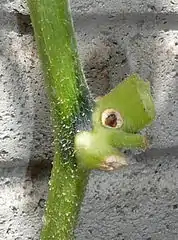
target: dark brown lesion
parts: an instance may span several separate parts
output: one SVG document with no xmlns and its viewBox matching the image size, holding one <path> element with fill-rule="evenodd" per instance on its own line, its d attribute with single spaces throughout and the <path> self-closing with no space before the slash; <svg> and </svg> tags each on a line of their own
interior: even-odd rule
<svg viewBox="0 0 178 240">
<path fill-rule="evenodd" d="M 111 128 L 120 128 L 123 124 L 123 120 L 119 112 L 113 109 L 107 109 L 102 113 L 101 117 L 101 121 L 103 126 Z"/>
<path fill-rule="evenodd" d="M 115 128 L 116 126 L 117 128 L 117 117 L 115 113 L 111 113 L 111 114 L 107 116 L 109 117 L 106 117 L 105 121 L 105 125 L 111 127 Z"/>
</svg>

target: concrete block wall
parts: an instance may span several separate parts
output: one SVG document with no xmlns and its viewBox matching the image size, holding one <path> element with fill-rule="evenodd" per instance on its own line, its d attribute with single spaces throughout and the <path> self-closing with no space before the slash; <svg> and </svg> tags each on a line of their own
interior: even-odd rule
<svg viewBox="0 0 178 240">
<path fill-rule="evenodd" d="M 126 0 L 122 1 L 110 0 L 101 0 L 97 1 L 89 0 L 71 0 L 72 13 L 76 29 L 80 55 L 91 91 L 94 97 L 106 93 L 126 76 L 134 72 L 139 73 L 144 79 L 150 79 L 157 112 L 157 117 L 153 124 L 145 131 L 150 137 L 152 143 L 150 149 L 145 152 L 131 152 L 131 166 L 116 173 L 105 173 L 98 171 L 92 171 L 76 231 L 76 240 L 178 240 L 178 234 L 178 84 L 178 0 Z M 0 160 L 0 240 L 38 240 L 39 236 L 47 193 L 52 155 L 52 141 L 48 102 L 45 92 L 34 39 L 27 8 L 25 2 L 21 0 L 1 0 L 0 5 Z"/>
</svg>

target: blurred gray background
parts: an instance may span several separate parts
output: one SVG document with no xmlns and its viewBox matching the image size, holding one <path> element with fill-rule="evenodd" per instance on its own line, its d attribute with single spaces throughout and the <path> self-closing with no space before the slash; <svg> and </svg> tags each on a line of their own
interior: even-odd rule
<svg viewBox="0 0 178 240">
<path fill-rule="evenodd" d="M 71 4 L 81 59 L 91 91 L 94 97 L 105 94 L 126 76 L 137 71 L 144 79 L 150 79 L 157 113 L 157 117 L 153 124 L 145 130 L 151 140 L 151 148 L 145 152 L 131 152 L 131 166 L 116 173 L 92 172 L 90 178 L 76 231 L 76 240 L 178 240 L 178 95 L 178 0 L 83 0 L 71 0 Z M 52 138 L 48 103 L 45 92 L 28 11 L 25 2 L 21 0 L 0 0 L 0 7 L 0 240 L 38 240 L 41 227 L 45 201 L 47 196 L 48 182 L 51 166 L 52 152 Z"/>
</svg>

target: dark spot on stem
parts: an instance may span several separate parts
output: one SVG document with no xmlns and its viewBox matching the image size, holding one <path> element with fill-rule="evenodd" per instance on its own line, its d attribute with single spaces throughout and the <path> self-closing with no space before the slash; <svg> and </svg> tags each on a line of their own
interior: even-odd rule
<svg viewBox="0 0 178 240">
<path fill-rule="evenodd" d="M 113 113 L 112 113 L 106 118 L 105 123 L 105 125 L 115 128 L 117 125 L 117 118 L 115 114 Z"/>
<path fill-rule="evenodd" d="M 123 122 L 123 120 L 119 112 L 113 109 L 106 109 L 102 114 L 101 119 L 103 126 L 111 128 L 120 128 L 122 126 Z"/>
</svg>

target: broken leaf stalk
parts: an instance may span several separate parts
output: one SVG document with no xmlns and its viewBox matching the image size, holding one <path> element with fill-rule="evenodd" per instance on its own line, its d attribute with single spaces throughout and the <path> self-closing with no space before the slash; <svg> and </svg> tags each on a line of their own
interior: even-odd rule
<svg viewBox="0 0 178 240">
<path fill-rule="evenodd" d="M 146 149 L 148 146 L 148 141 L 146 137 L 137 133 L 152 122 L 155 117 L 155 110 L 153 100 L 151 94 L 149 82 L 142 80 L 138 75 L 134 74 L 126 79 L 115 88 L 108 94 L 97 100 L 92 116 L 92 131 L 84 131 L 77 134 L 75 138 L 75 143 L 76 153 L 79 165 L 87 169 L 95 169 L 114 170 L 123 166 L 127 165 L 126 157 L 119 151 L 124 148 L 141 148 Z"/>
</svg>

